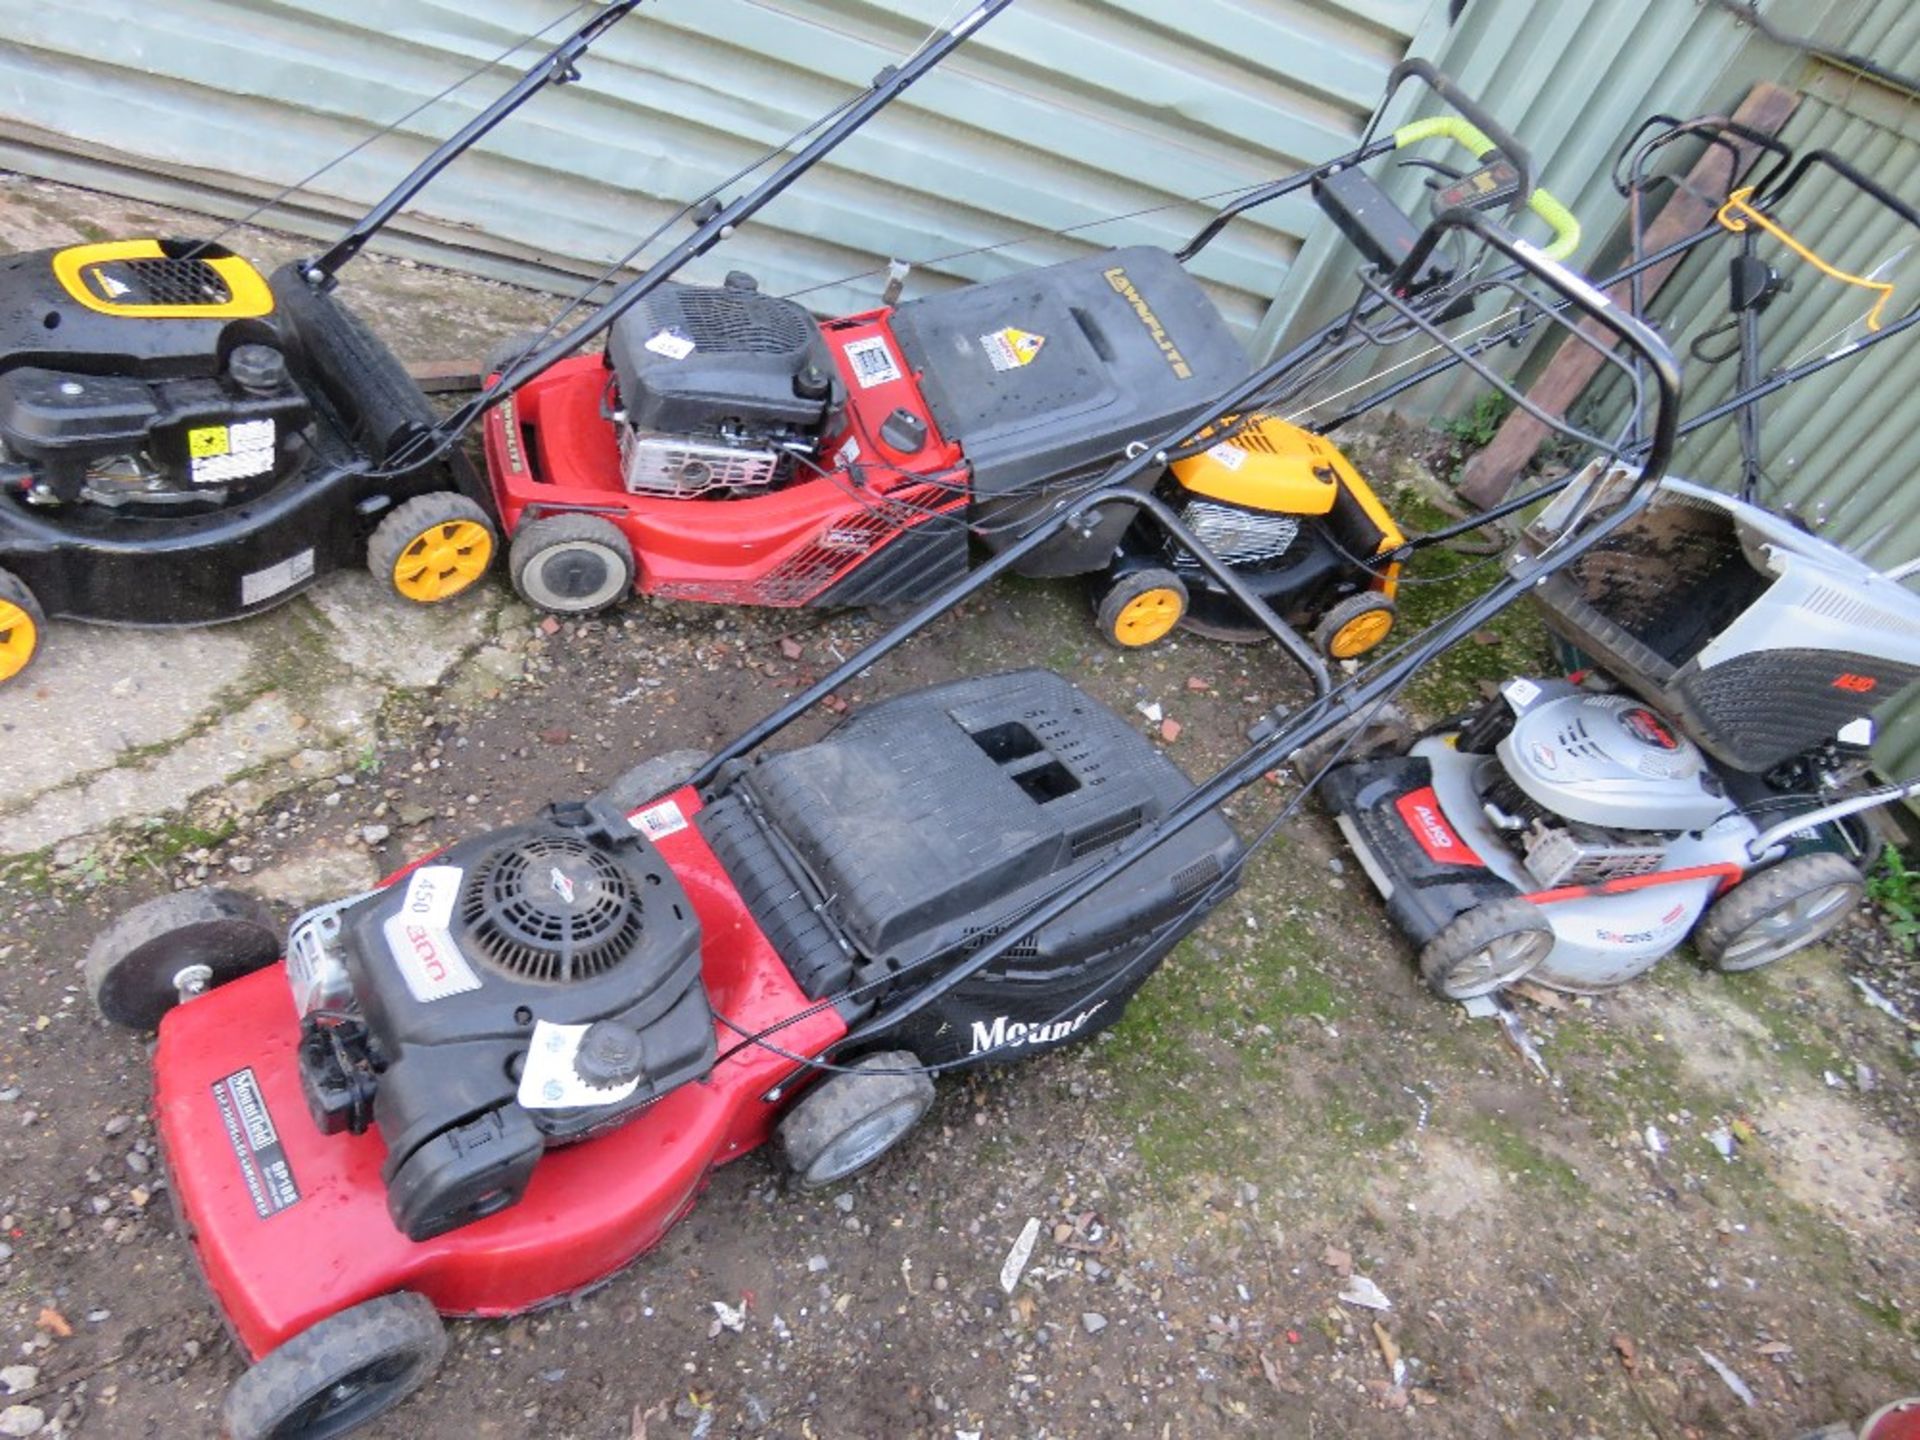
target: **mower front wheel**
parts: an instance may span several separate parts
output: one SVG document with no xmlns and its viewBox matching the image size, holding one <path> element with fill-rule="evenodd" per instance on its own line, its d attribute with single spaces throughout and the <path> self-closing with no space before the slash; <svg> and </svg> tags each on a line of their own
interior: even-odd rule
<svg viewBox="0 0 1920 1440">
<path fill-rule="evenodd" d="M 0 683 L 10 680 L 25 670 L 38 653 L 40 632 L 45 623 L 44 613 L 29 588 L 11 572 L 0 568 Z"/>
<path fill-rule="evenodd" d="M 185 998 L 275 963 L 281 953 L 281 933 L 264 905 L 257 898 L 236 890 L 214 887 L 165 894 L 129 909 L 97 936 L 82 964 L 87 990 L 100 1014 L 111 1023 L 139 1031 L 154 1030 L 163 1015 Z"/>
<path fill-rule="evenodd" d="M 521 523 L 510 544 L 510 572 L 515 589 L 529 604 L 548 613 L 577 617 L 595 614 L 619 601 L 634 584 L 635 562 L 630 543 L 617 527 L 599 516 L 562 512 Z"/>
<path fill-rule="evenodd" d="M 1377 591 L 1364 591 L 1342 598 L 1326 612 L 1315 627 L 1312 638 L 1316 646 L 1330 658 L 1337 661 L 1356 658 L 1368 652 L 1384 641 L 1393 627 L 1398 612 L 1393 600 Z"/>
<path fill-rule="evenodd" d="M 397 506 L 377 525 L 368 543 L 367 560 L 370 572 L 402 598 L 421 605 L 441 602 L 465 592 L 485 574 L 498 543 L 491 519 L 477 503 L 452 491 L 419 495 Z"/>
<path fill-rule="evenodd" d="M 847 1070 L 829 1076 L 806 1094 L 779 1123 L 778 1136 L 786 1160 L 801 1188 L 819 1188 L 847 1178 L 877 1161 L 924 1116 L 934 1100 L 934 1084 L 913 1052 L 880 1052 L 862 1058 Z"/>
<path fill-rule="evenodd" d="M 1791 856 L 1744 879 L 1709 907 L 1693 939 L 1701 956 L 1722 973 L 1757 969 L 1818 941 L 1842 923 L 1864 894 L 1864 881 L 1854 865 L 1838 853 L 1823 851 Z"/>
<path fill-rule="evenodd" d="M 1421 976 L 1439 997 L 1459 1001 L 1489 994 L 1528 975 L 1545 960 L 1555 944 L 1551 926 L 1535 905 L 1515 896 L 1476 906 L 1457 916 L 1425 944 L 1420 955 Z"/>
<path fill-rule="evenodd" d="M 430 1301 L 415 1292 L 400 1292 L 372 1299 L 325 1318 L 260 1359 L 230 1389 L 222 1412 L 231 1440 L 325 1440 L 344 1435 L 397 1406 L 425 1382 L 443 1358 L 447 1343 L 444 1324 Z"/>
<path fill-rule="evenodd" d="M 1150 567 L 1121 576 L 1097 599 L 1096 623 L 1102 638 L 1120 649 L 1133 649 L 1150 645 L 1167 636 L 1180 622 L 1188 608 L 1188 593 L 1184 583 L 1172 570 Z"/>
</svg>

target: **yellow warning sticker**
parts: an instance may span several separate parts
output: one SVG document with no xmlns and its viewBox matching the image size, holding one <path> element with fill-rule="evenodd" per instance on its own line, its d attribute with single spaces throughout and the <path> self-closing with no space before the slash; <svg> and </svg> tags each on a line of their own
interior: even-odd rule
<svg viewBox="0 0 1920 1440">
<path fill-rule="evenodd" d="M 226 424 L 191 428 L 188 433 L 189 454 L 193 457 L 213 457 L 227 454 L 229 450 L 229 431 Z"/>
<path fill-rule="evenodd" d="M 991 365 L 998 371 L 1006 371 L 1026 366 L 1039 354 L 1045 343 L 1045 337 L 1014 327 L 1008 327 L 980 337 L 980 343 Z"/>
</svg>

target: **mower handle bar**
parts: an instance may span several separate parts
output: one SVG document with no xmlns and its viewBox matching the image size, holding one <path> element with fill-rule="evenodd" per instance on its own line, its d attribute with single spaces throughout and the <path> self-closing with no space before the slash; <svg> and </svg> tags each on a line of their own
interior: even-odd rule
<svg viewBox="0 0 1920 1440">
<path fill-rule="evenodd" d="M 471 399 L 415 438 L 429 443 L 426 453 L 404 457 L 404 469 L 413 470 L 442 454 L 487 410 L 600 334 L 692 260 L 704 255 L 786 190 L 901 93 L 944 60 L 978 28 L 1009 7 L 1015 0 L 982 0 L 902 63 L 883 68 L 864 92 L 835 112 L 814 136 L 762 180 L 731 201 L 723 203 L 716 197 L 697 211 L 695 229 L 646 270 L 616 287 L 593 315 L 518 357 Z"/>
<path fill-rule="evenodd" d="M 1452 139 L 1484 163 L 1495 153 L 1504 155 L 1519 173 L 1519 187 L 1508 209 L 1511 214 L 1524 205 L 1548 224 L 1555 237 L 1544 253 L 1554 260 L 1567 259 L 1578 246 L 1581 235 L 1580 224 L 1569 208 L 1545 190 L 1532 186 L 1533 164 L 1529 152 L 1476 101 L 1465 93 L 1444 73 L 1423 58 L 1405 60 L 1391 72 L 1380 110 L 1408 77 L 1420 79 L 1458 113 L 1408 122 L 1387 137 L 1377 138 L 1372 133 L 1379 111 L 1358 146 L 1347 154 L 1256 188 L 1223 207 L 1173 256 L 1183 264 L 1199 253 L 1232 221 L 1248 211 L 1295 192 L 1331 174 L 1432 138 Z"/>
<path fill-rule="evenodd" d="M 449 138 L 437 146 L 392 189 L 339 237 L 327 251 L 300 264 L 300 272 L 309 284 L 322 290 L 331 288 L 338 270 L 352 259 L 411 200 L 461 154 L 549 84 L 566 84 L 578 78 L 576 63 L 599 37 L 647 0 L 612 0 L 524 71 L 519 80 Z"/>
<path fill-rule="evenodd" d="M 1765 188 L 1772 180 L 1772 175 L 1755 187 L 1751 202 L 1757 206 L 1771 207 L 1793 190 L 1804 176 L 1815 166 L 1825 166 L 1888 209 L 1911 226 L 1920 228 L 1920 212 L 1831 150 L 1823 148 L 1805 152 L 1774 189 Z"/>
<path fill-rule="evenodd" d="M 1793 834 L 1920 793 L 1920 776 L 1906 781 L 1891 783 L 1800 813 L 1765 830 L 1747 844 L 1747 853 L 1752 860 L 1759 861 Z"/>
<path fill-rule="evenodd" d="M 1186 793 L 1161 819 L 1122 841 L 1112 855 L 1060 887 L 1010 927 L 943 974 L 852 1027 L 834 1049 L 858 1046 L 892 1030 L 1007 954 L 1013 946 L 1063 914 L 1110 879 L 1253 783 L 1276 762 L 1396 692 L 1434 654 L 1462 640 L 1534 586 L 1605 538 L 1646 505 L 1672 453 L 1680 391 L 1679 367 L 1670 350 L 1649 325 L 1621 311 L 1584 280 L 1470 209 L 1452 208 L 1436 217 L 1429 229 L 1466 228 L 1567 298 L 1572 307 L 1640 356 L 1654 377 L 1660 402 L 1646 460 L 1625 500 L 1539 555 L 1521 558 L 1498 582 L 1427 633 L 1408 641 L 1355 677 L 1329 689 L 1316 680 L 1316 697 L 1291 716 L 1255 727 L 1248 749 L 1218 773 Z M 1099 488 L 1063 507 L 1008 549 L 874 641 L 766 720 L 716 753 L 689 781 L 697 788 L 710 782 L 721 766 L 747 754 L 838 687 L 895 649 L 1065 526 L 1086 523 L 1104 506 L 1124 503 L 1152 511 L 1160 502 L 1125 487 L 1125 482 L 1209 420 L 1186 423 L 1106 472 Z M 1212 419 L 1234 411 L 1301 355 L 1299 345 L 1212 405 Z M 1212 574 L 1227 569 L 1204 547 L 1183 539 Z"/>
</svg>

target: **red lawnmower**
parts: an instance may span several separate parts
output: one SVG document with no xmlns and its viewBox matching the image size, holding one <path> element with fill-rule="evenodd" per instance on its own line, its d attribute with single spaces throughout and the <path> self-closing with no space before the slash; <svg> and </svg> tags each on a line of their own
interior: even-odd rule
<svg viewBox="0 0 1920 1440">
<path fill-rule="evenodd" d="M 920 601 L 967 572 L 972 538 L 1001 552 L 1171 425 L 1196 422 L 1216 397 L 1255 368 L 1186 264 L 1241 213 L 1306 188 L 1371 266 L 1391 270 L 1421 233 L 1361 167 L 1371 159 L 1437 137 L 1464 145 L 1479 165 L 1469 176 L 1442 166 L 1434 207 L 1530 208 L 1554 227 L 1550 259 L 1572 252 L 1579 226 L 1561 204 L 1531 185 L 1529 158 L 1496 123 L 1423 61 L 1396 69 L 1387 92 L 1418 76 L 1458 111 L 1375 138 L 1371 128 L 1350 153 L 1241 195 L 1176 254 L 1145 246 L 1114 250 L 911 301 L 880 308 L 823 322 L 737 271 L 720 287 L 673 282 L 686 246 L 617 290 L 604 352 L 565 358 L 587 331 L 519 339 L 489 358 L 494 382 L 467 413 L 482 413 L 493 502 L 510 541 L 511 580 L 526 601 L 552 614 L 591 615 L 636 590 L 670 599 L 783 606 L 848 606 Z M 1247 410 L 1191 431 L 1128 482 L 1155 494 L 1261 598 L 1337 660 L 1361 655 L 1390 633 L 1400 564 L 1413 547 L 1363 478 L 1326 436 L 1286 420 L 1280 412 L 1358 352 L 1413 339 L 1472 310 L 1481 277 L 1443 250 L 1403 283 L 1404 314 L 1372 296 L 1298 346 Z M 1091 577 L 1102 635 L 1122 647 L 1152 643 L 1184 620 L 1204 634 L 1251 640 L 1271 630 L 1154 520 L 1114 510 L 1028 554 L 1021 574 Z"/>
<path fill-rule="evenodd" d="M 1437 216 L 1398 268 L 1373 277 L 1387 308 L 1442 240 L 1458 241 L 1490 278 L 1532 291 L 1534 311 L 1610 337 L 1607 361 L 1660 397 L 1638 483 L 1614 510 L 1588 512 L 1549 553 L 1523 558 L 1482 597 L 1335 688 L 1316 652 L 1267 609 L 1266 618 L 1315 681 L 1313 701 L 1262 726 L 1249 749 L 1197 786 L 1126 722 L 1057 675 L 1031 670 L 909 692 L 850 715 L 818 743 L 769 754 L 762 748 L 803 713 L 1059 535 L 1141 511 L 1155 514 L 1216 584 L 1239 586 L 1230 569 L 1134 479 L 1189 432 L 1185 421 L 708 760 L 649 762 L 594 798 L 449 847 L 381 885 L 299 917 L 286 944 L 253 901 L 223 890 L 167 895 L 129 912 L 98 938 L 85 963 L 90 992 L 109 1020 L 157 1031 L 155 1119 L 185 1235 L 251 1368 L 230 1391 L 225 1420 L 236 1439 L 338 1436 L 405 1399 L 441 1358 L 441 1315 L 505 1315 L 558 1300 L 600 1282 L 649 1248 L 690 1207 L 712 1169 L 774 1138 L 801 1185 L 829 1184 L 873 1162 L 904 1136 L 931 1103 L 933 1073 L 1038 1054 L 1109 1026 L 1171 948 L 1235 890 L 1248 854 L 1297 812 L 1298 798 L 1244 845 L 1219 809 L 1304 744 L 1363 724 L 1420 666 L 1632 518 L 1671 453 L 1679 376 L 1658 337 L 1476 211 L 1460 206 Z M 1236 414 L 1273 376 L 1262 371 L 1218 400 L 1218 415 Z"/>
</svg>

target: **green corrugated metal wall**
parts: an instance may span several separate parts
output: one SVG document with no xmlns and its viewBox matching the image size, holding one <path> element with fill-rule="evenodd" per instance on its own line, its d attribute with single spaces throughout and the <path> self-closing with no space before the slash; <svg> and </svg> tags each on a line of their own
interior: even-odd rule
<svg viewBox="0 0 1920 1440">
<path fill-rule="evenodd" d="M 1208 213 L 1191 198 L 1244 186 L 1346 148 L 1429 0 L 1188 0 L 1020 0 L 719 254 L 709 267 L 745 266 L 778 293 L 804 289 L 821 310 L 872 303 L 877 283 L 825 284 L 893 257 L 931 256 L 1171 203 L 1169 212 L 932 268 L 917 284 L 981 277 L 1119 242 L 1179 243 Z M 0 164 L 70 176 L 104 164 L 213 191 L 259 195 L 308 172 L 529 32 L 570 12 L 559 0 L 401 0 L 349 8 L 308 0 L 98 0 L 83 7 L 0 0 Z M 661 0 L 621 23 L 586 60 L 584 84 L 543 95 L 422 196 L 409 228 L 486 250 L 578 267 L 617 255 L 670 210 L 838 102 L 964 6 L 936 0 Z M 1265 211 L 1209 249 L 1199 269 L 1231 316 L 1250 330 L 1282 285 L 1314 212 L 1298 203 Z M 510 78 L 505 65 L 320 179 L 305 202 L 308 221 L 368 203 L 436 138 L 449 133 Z"/>
</svg>

